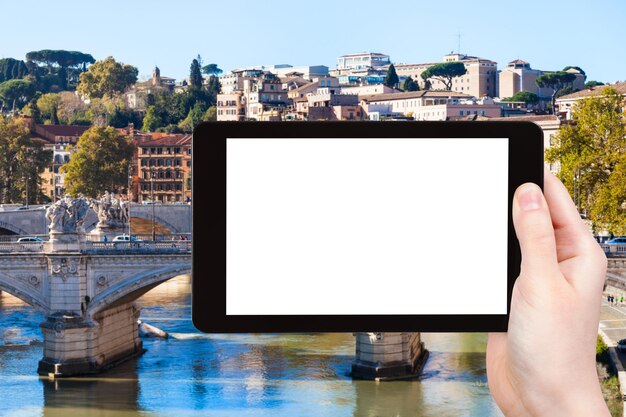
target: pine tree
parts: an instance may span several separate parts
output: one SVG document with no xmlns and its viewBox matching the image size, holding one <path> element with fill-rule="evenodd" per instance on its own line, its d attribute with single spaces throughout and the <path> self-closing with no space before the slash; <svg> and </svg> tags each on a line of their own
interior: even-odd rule
<svg viewBox="0 0 626 417">
<path fill-rule="evenodd" d="M 201 74 L 201 67 L 197 59 L 194 59 L 191 64 L 190 69 L 190 86 L 193 88 L 201 88 L 202 86 L 203 78 Z"/>
<path fill-rule="evenodd" d="M 399 84 L 399 79 L 394 66 L 395 65 L 391 64 L 388 69 L 388 71 L 384 80 L 383 84 L 389 87 L 394 87 Z"/>
<path fill-rule="evenodd" d="M 403 90 L 406 91 L 418 91 L 420 90 L 419 85 L 420 84 L 416 83 L 410 76 L 404 81 L 403 86 Z"/>
</svg>

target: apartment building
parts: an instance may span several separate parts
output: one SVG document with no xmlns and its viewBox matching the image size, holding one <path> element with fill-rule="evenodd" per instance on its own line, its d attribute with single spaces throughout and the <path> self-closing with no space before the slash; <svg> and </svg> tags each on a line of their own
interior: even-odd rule
<svg viewBox="0 0 626 417">
<path fill-rule="evenodd" d="M 462 62 L 466 70 L 466 74 L 462 76 L 454 78 L 451 91 L 457 92 L 480 98 L 483 97 L 496 97 L 496 85 L 497 63 L 494 61 L 464 54 L 452 53 L 444 56 L 442 62 Z M 420 87 L 424 88 L 424 81 L 421 76 L 424 71 L 437 63 L 422 63 L 420 64 L 394 64 L 398 76 L 405 79 L 410 76 L 414 80 L 419 83 Z M 431 90 L 442 90 L 446 89 L 444 83 L 438 80 L 431 80 Z"/>
<path fill-rule="evenodd" d="M 497 96 L 503 98 L 511 97 L 521 91 L 525 91 L 533 93 L 537 95 L 541 98 L 550 98 L 555 91 L 550 88 L 541 88 L 537 86 L 536 79 L 548 71 L 533 69 L 530 63 L 523 60 L 517 59 L 508 63 L 506 67 L 498 73 L 498 85 Z M 580 90 L 584 88 L 586 76 L 576 69 L 572 68 L 567 71 L 576 75 L 576 78 L 572 84 L 572 88 Z"/>
<path fill-rule="evenodd" d="M 612 87 L 620 94 L 626 98 L 626 82 L 619 82 L 614 84 L 590 87 L 574 93 L 562 96 L 556 99 L 556 112 L 562 117 L 567 120 L 571 120 L 574 112 L 576 103 L 587 98 L 594 97 L 601 97 L 604 89 L 608 87 Z M 626 103 L 623 110 L 626 114 Z"/>
<path fill-rule="evenodd" d="M 361 105 L 367 118 L 371 120 L 378 120 L 382 117 L 393 117 L 397 116 L 410 117 L 416 120 L 425 120 L 434 121 L 473 115 L 488 117 L 500 117 L 502 108 L 490 98 L 477 99 L 470 95 L 451 91 L 443 91 L 423 91 L 381 94 L 360 97 Z"/>
</svg>

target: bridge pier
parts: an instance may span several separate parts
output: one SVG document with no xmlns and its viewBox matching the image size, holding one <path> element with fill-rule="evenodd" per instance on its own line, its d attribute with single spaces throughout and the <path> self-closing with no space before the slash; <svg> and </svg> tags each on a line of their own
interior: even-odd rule
<svg viewBox="0 0 626 417">
<path fill-rule="evenodd" d="M 356 355 L 352 367 L 351 376 L 355 378 L 381 381 L 414 378 L 419 376 L 428 357 L 428 352 L 425 348 L 419 333 L 397 332 L 384 332 L 380 333 L 364 332 L 354 333 L 356 340 Z"/>
<path fill-rule="evenodd" d="M 75 313 L 55 313 L 47 317 L 46 321 L 41 324 L 44 337 L 44 357 L 39 363 L 38 374 L 59 377 L 76 375 L 95 374 L 131 358 L 141 355 L 144 351 L 138 332 L 137 321 L 141 311 L 131 302 L 109 308 L 95 314 L 92 320 Z"/>
</svg>

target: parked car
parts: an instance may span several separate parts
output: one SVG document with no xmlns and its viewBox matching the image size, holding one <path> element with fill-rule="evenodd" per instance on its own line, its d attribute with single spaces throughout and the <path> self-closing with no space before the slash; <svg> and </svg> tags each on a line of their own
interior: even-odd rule
<svg viewBox="0 0 626 417">
<path fill-rule="evenodd" d="M 626 339 L 622 339 L 617 342 L 617 347 L 616 345 L 617 350 L 622 351 L 626 351 Z"/>
<path fill-rule="evenodd" d="M 618 237 L 616 237 L 607 241 L 606 240 L 606 244 L 611 245 L 626 245 L 626 237 L 622 236 Z"/>
<path fill-rule="evenodd" d="M 43 240 L 41 238 L 37 237 L 22 237 L 17 240 L 18 243 L 31 242 L 43 242 Z"/>
<path fill-rule="evenodd" d="M 131 236 L 130 239 L 128 235 L 117 235 L 113 240 L 113 242 L 120 242 L 139 241 L 143 241 L 135 236 Z"/>
</svg>

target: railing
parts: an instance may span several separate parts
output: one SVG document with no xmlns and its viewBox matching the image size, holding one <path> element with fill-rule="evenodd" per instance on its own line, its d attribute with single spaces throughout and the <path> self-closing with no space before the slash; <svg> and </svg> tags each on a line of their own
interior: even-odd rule
<svg viewBox="0 0 626 417">
<path fill-rule="evenodd" d="M 163 240 L 161 241 L 142 241 L 120 242 L 96 242 L 90 241 L 86 242 L 86 250 L 90 253 L 115 252 L 134 252 L 149 253 L 153 252 L 164 253 L 187 253 L 191 252 L 192 244 L 190 240 Z"/>
<path fill-rule="evenodd" d="M 154 241 L 175 241 L 179 240 L 184 241 L 191 240 L 191 233 L 170 233 L 166 234 L 160 233 L 156 233 L 154 236 Z M 134 234 L 134 232 L 131 236 L 133 241 L 153 241 L 151 233 L 147 234 Z M 86 236 L 86 240 L 95 242 L 98 241 L 102 241 L 101 239 L 93 235 L 87 234 Z M 109 238 L 109 243 L 111 240 Z M 127 234 L 124 235 L 127 236 Z"/>
<path fill-rule="evenodd" d="M 16 242 L 19 240 L 18 239 L 27 237 L 30 238 L 38 238 L 42 240 L 42 241 L 46 241 L 49 239 L 49 235 L 43 235 L 34 234 L 30 235 L 0 235 L 0 243 L 6 242 L 7 243 L 12 242 Z"/>
<path fill-rule="evenodd" d="M 27 252 L 42 252 L 43 248 L 44 242 L 0 242 L 0 254 L 4 253 Z"/>
<path fill-rule="evenodd" d="M 622 245 L 618 244 L 617 245 L 613 244 L 609 245 L 610 244 L 600 244 L 601 247 L 604 251 L 608 258 L 609 257 L 618 257 L 625 256 L 626 258 L 626 244 Z"/>
</svg>

